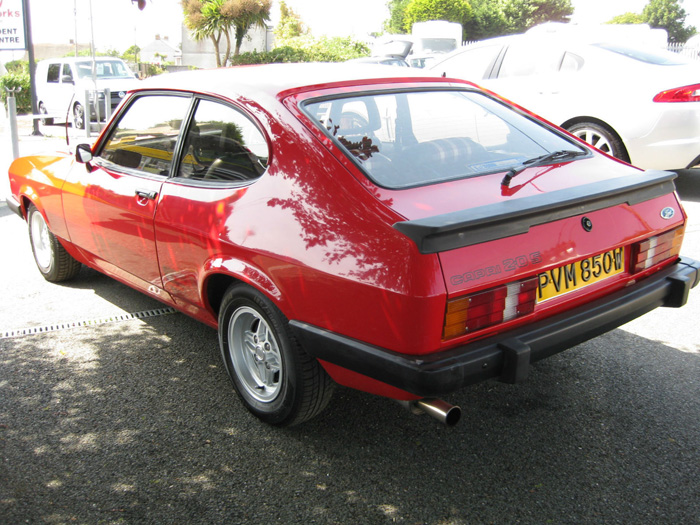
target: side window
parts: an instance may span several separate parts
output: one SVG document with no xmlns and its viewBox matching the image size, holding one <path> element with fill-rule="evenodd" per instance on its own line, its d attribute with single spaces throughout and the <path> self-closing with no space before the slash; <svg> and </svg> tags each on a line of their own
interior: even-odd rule
<svg viewBox="0 0 700 525">
<path fill-rule="evenodd" d="M 186 115 L 191 99 L 186 97 L 159 95 L 140 96 L 130 105 L 108 137 L 99 154 L 99 158 L 107 162 L 120 167 L 140 170 L 146 172 L 165 176 L 169 175 L 173 159 L 173 154 L 182 122 Z"/>
<path fill-rule="evenodd" d="M 575 54 L 567 51 L 564 55 L 560 68 L 560 71 L 564 73 L 569 73 L 579 71 L 583 66 L 584 62 L 583 58 Z"/>
<path fill-rule="evenodd" d="M 71 68 L 69 64 L 64 64 L 63 67 L 62 76 L 62 80 L 64 80 L 68 82 L 74 80 Z"/>
<path fill-rule="evenodd" d="M 267 167 L 269 153 L 267 143 L 262 133 L 248 118 L 232 107 L 208 100 L 200 100 L 187 133 L 183 151 L 183 157 L 178 176 L 189 179 L 213 181 L 248 181 L 256 179 L 261 176 Z"/>
<path fill-rule="evenodd" d="M 520 43 L 509 46 L 505 55 L 498 74 L 498 78 L 519 77 L 550 73 L 558 71 L 563 59 L 563 51 L 545 43 Z"/>
<path fill-rule="evenodd" d="M 441 72 L 445 72 L 446 76 L 460 78 L 476 82 L 485 78 L 491 69 L 502 47 L 501 45 L 492 45 L 488 46 L 480 47 L 470 49 L 458 54 L 436 67 Z"/>
<path fill-rule="evenodd" d="M 60 64 L 56 63 L 54 64 L 49 64 L 48 69 L 47 78 L 47 82 L 52 83 L 59 83 L 60 68 Z"/>
</svg>

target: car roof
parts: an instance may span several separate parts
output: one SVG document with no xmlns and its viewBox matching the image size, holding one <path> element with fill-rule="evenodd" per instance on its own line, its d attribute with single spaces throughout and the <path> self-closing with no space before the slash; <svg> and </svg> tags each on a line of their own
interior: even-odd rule
<svg viewBox="0 0 700 525">
<path fill-rule="evenodd" d="M 381 81 L 396 82 L 401 80 L 433 82 L 442 80 L 436 75 L 415 69 L 373 64 L 351 63 L 297 63 L 293 64 L 276 64 L 234 67 L 171 73 L 148 78 L 140 83 L 139 90 L 148 89 L 182 90 L 223 95 L 245 95 L 255 99 L 264 94 L 275 96 L 282 92 L 341 84 L 373 84 Z"/>
</svg>

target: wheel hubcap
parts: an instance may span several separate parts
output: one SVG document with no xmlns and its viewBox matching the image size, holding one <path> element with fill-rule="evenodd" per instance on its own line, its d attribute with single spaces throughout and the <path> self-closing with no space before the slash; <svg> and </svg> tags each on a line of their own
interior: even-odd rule
<svg viewBox="0 0 700 525">
<path fill-rule="evenodd" d="M 599 132 L 595 130 L 587 128 L 583 128 L 575 131 L 573 134 L 599 150 L 612 155 L 612 148 L 608 139 Z"/>
<path fill-rule="evenodd" d="M 50 267 L 51 261 L 51 245 L 48 227 L 39 212 L 35 212 L 32 216 L 31 223 L 31 231 L 32 245 L 36 261 L 40 267 L 47 271 Z"/>
<path fill-rule="evenodd" d="M 74 120 L 76 127 L 82 128 L 83 124 L 83 111 L 82 106 L 79 105 L 75 107 L 74 112 Z"/>
<path fill-rule="evenodd" d="M 283 375 L 281 355 L 277 341 L 272 331 L 267 323 L 254 308 L 242 307 L 235 311 L 230 323 L 228 333 L 229 351 L 233 366 L 234 372 L 248 395 L 261 402 L 268 403 L 273 401 L 278 396 L 282 382 Z"/>
</svg>

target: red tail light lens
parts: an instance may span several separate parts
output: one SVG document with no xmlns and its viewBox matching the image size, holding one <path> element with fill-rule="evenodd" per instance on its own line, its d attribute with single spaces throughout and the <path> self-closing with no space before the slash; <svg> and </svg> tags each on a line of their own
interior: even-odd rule
<svg viewBox="0 0 700 525">
<path fill-rule="evenodd" d="M 631 273 L 637 273 L 653 266 L 658 263 L 668 259 L 677 257 L 679 255 L 684 233 L 684 226 L 683 226 L 633 245 L 631 267 Z"/>
<path fill-rule="evenodd" d="M 696 85 L 691 85 L 663 91 L 656 95 L 653 100 L 655 102 L 696 102 L 700 101 L 700 84 L 694 84 Z"/>
<path fill-rule="evenodd" d="M 535 307 L 538 282 L 537 276 L 525 280 L 513 282 L 505 285 L 448 301 L 443 332 L 443 339 L 447 340 L 532 313 Z"/>
</svg>

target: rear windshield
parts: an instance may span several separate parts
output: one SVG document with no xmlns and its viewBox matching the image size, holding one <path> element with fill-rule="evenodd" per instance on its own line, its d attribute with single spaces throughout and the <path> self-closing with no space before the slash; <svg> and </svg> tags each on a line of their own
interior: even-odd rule
<svg viewBox="0 0 700 525">
<path fill-rule="evenodd" d="M 656 65 L 681 65 L 690 63 L 691 61 L 680 55 L 664 50 L 646 49 L 631 47 L 616 43 L 596 43 L 595 46 L 641 62 Z"/>
<path fill-rule="evenodd" d="M 346 152 L 378 186 L 396 189 L 431 184 L 503 171 L 518 166 L 525 160 L 561 150 L 585 151 L 568 138 L 510 108 L 480 92 L 459 90 L 432 90 L 404 92 L 380 93 L 307 102 L 303 108 Z"/>
</svg>

